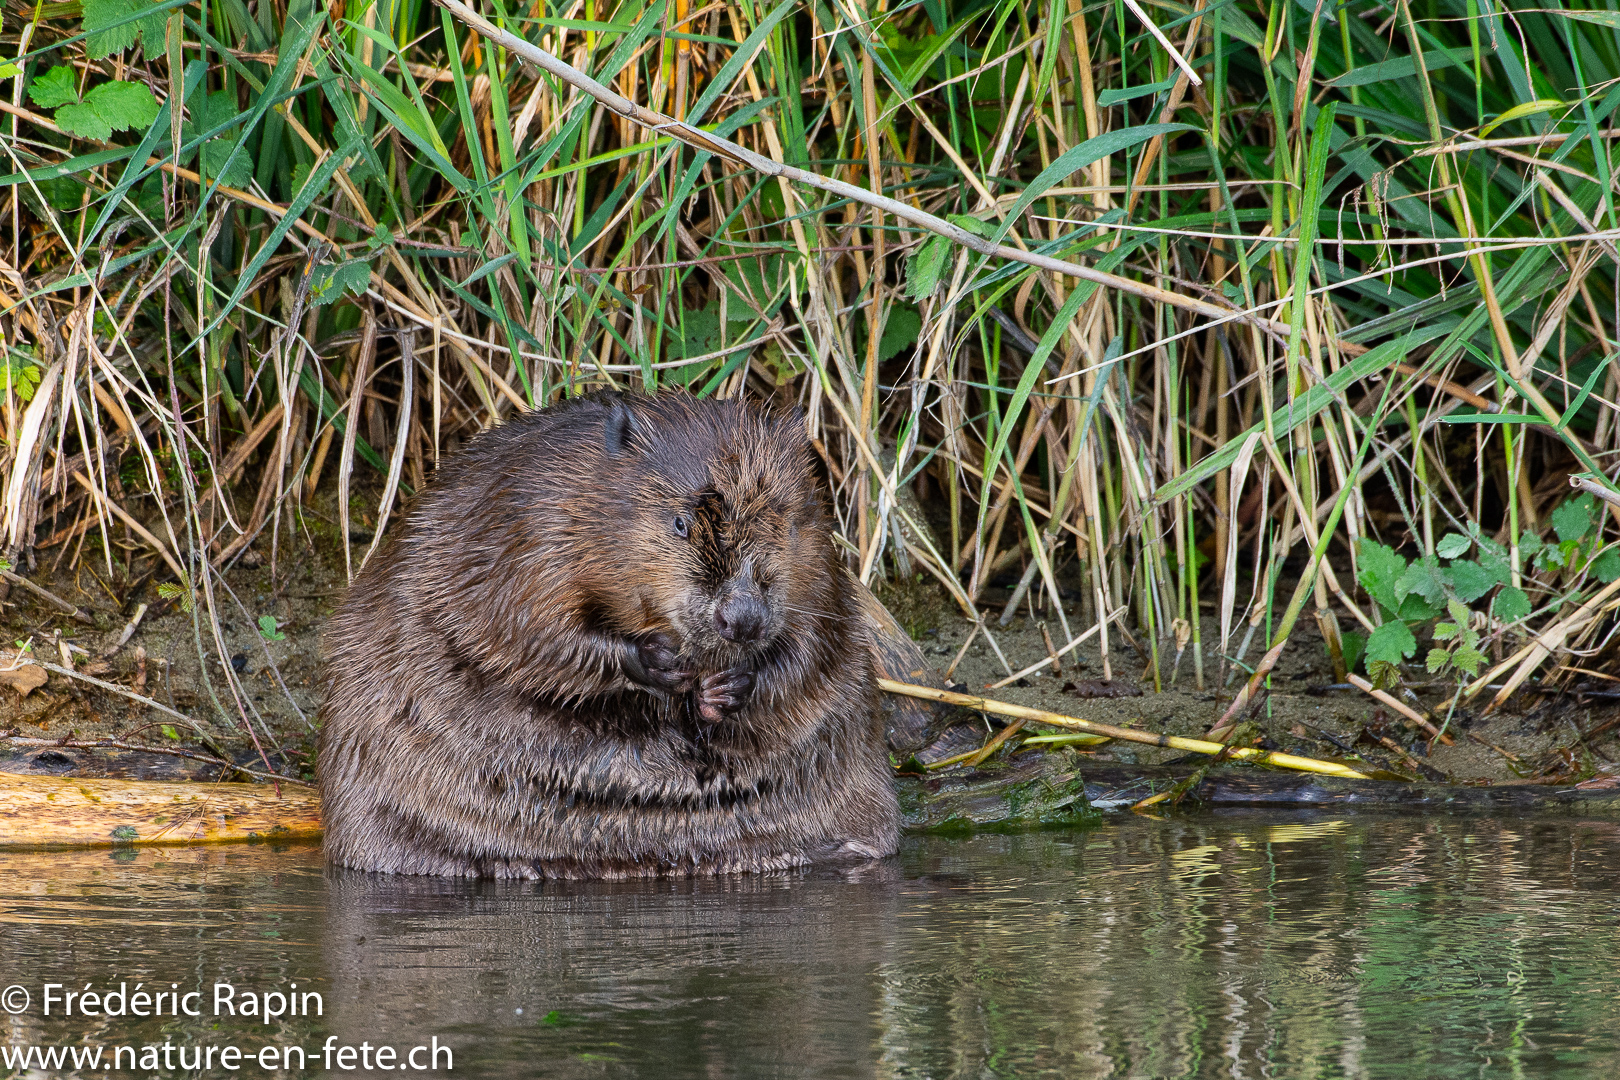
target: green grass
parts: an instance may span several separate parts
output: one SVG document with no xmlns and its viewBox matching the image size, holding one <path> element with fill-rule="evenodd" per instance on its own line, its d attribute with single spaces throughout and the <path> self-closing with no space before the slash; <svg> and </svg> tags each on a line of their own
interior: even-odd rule
<svg viewBox="0 0 1620 1080">
<path fill-rule="evenodd" d="M 631 99 L 780 161 L 923 209 L 979 236 L 1115 274 L 1102 285 L 977 252 L 862 202 L 767 177 L 604 110 L 418 0 L 389 5 L 95 0 L 11 10 L 3 39 L 23 89 L 0 132 L 10 158 L 3 256 L 5 557 L 99 559 L 117 583 L 188 570 L 211 618 L 214 577 L 254 541 L 282 559 L 297 507 L 327 488 L 339 492 L 340 530 L 372 531 L 346 511 L 362 487 L 394 515 L 449 447 L 508 415 L 606 385 L 798 401 L 832 466 L 840 524 L 863 578 L 928 573 L 977 614 L 992 580 L 1022 580 L 1005 610 L 1028 605 L 1071 638 L 1109 615 L 1102 639 L 1110 673 L 1126 630 L 1150 657 L 1151 680 L 1213 683 L 1298 633 L 1303 613 L 1386 685 L 1442 650 L 1441 672 L 1466 684 L 1575 611 L 1620 571 L 1606 546 L 1620 515 L 1589 493 L 1574 537 L 1571 474 L 1614 491 L 1618 221 L 1611 158 L 1620 93 L 1620 9 L 1503 9 L 1491 1 L 1301 3 L 915 3 L 540 4 L 480 11 Z M 1582 656 L 1525 654 L 1495 680 L 1608 663 L 1608 593 L 1559 636 Z M 1391 593 L 1357 562 L 1369 543 L 1395 552 L 1420 575 Z M 1478 626 L 1428 642 L 1459 602 Z M 1205 641 L 1199 611 L 1212 605 L 1219 641 Z M 1084 599 L 1058 606 L 1058 577 Z"/>
</svg>

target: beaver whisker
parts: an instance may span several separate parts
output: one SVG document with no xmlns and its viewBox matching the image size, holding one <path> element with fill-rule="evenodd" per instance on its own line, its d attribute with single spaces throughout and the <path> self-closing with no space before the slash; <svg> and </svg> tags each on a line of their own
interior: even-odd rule
<svg viewBox="0 0 1620 1080">
<path fill-rule="evenodd" d="M 841 615 L 836 613 L 814 609 L 802 608 L 781 603 L 782 610 L 837 621 L 858 622 L 862 621 L 862 617 L 858 615 Z"/>
</svg>

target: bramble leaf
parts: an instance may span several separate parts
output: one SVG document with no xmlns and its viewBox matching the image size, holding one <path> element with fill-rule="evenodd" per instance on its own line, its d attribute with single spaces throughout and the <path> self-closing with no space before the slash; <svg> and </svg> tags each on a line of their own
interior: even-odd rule
<svg viewBox="0 0 1620 1080">
<path fill-rule="evenodd" d="M 1464 645 L 1456 650 L 1451 657 L 1453 663 L 1472 677 L 1477 677 L 1480 668 L 1486 659 L 1485 655 L 1477 649 Z"/>
<path fill-rule="evenodd" d="M 37 106 L 44 108 L 53 108 L 64 104 L 78 102 L 79 98 L 74 71 L 71 67 L 58 65 L 33 79 L 29 87 L 29 96 Z"/>
<path fill-rule="evenodd" d="M 1400 683 L 1400 670 L 1394 663 L 1369 659 L 1367 666 L 1368 676 L 1375 689 L 1388 689 Z"/>
<path fill-rule="evenodd" d="M 1594 498 L 1588 493 L 1584 493 L 1579 497 L 1567 500 L 1551 513 L 1551 521 L 1560 541 L 1567 542 L 1581 539 L 1591 527 Z"/>
<path fill-rule="evenodd" d="M 921 318 L 916 309 L 908 305 L 897 304 L 890 311 L 878 344 L 878 361 L 884 362 L 898 354 L 907 347 L 915 344 L 922 325 Z"/>
<path fill-rule="evenodd" d="M 1399 609 L 1400 603 L 1394 587 L 1407 567 L 1406 560 L 1386 546 L 1362 537 L 1358 544 L 1359 581 L 1373 599 L 1391 615 Z"/>
<path fill-rule="evenodd" d="M 1451 660 L 1451 654 L 1443 649 L 1436 648 L 1430 650 L 1426 658 L 1426 670 L 1432 674 L 1441 671 Z"/>
<path fill-rule="evenodd" d="M 1395 591 L 1398 598 L 1416 595 L 1435 605 L 1443 604 L 1445 599 L 1445 581 L 1441 573 L 1438 560 L 1431 556 L 1424 556 L 1409 566 L 1396 582 Z"/>
<path fill-rule="evenodd" d="M 229 126 L 217 132 L 202 146 L 202 162 L 204 170 L 210 179 L 217 178 L 226 185 L 240 187 L 252 176 L 252 162 L 246 152 L 233 156 L 237 136 Z M 182 141 L 189 142 L 241 117 L 235 95 L 227 90 L 191 97 L 190 117 L 182 127 Z"/>
<path fill-rule="evenodd" d="M 92 60 L 106 57 L 132 46 L 139 37 L 148 54 L 160 51 L 164 40 L 166 16 L 161 12 L 153 12 L 153 0 L 83 0 L 83 26 L 86 36 L 86 50 Z"/>
<path fill-rule="evenodd" d="M 1469 560 L 1457 560 L 1445 572 L 1446 578 L 1459 599 L 1467 604 L 1487 594 L 1498 582 L 1493 574 L 1476 562 Z"/>
<path fill-rule="evenodd" d="M 1506 623 L 1512 623 L 1531 615 L 1532 607 L 1526 593 L 1521 589 L 1509 586 L 1501 590 L 1493 601 L 1492 612 L 1495 617 Z"/>
<path fill-rule="evenodd" d="M 69 134 L 81 138 L 104 141 L 111 137 L 112 131 L 111 125 L 100 113 L 93 104 L 86 102 L 77 102 L 61 106 L 54 115 L 57 125 Z"/>
<path fill-rule="evenodd" d="M 369 285 L 370 269 L 368 262 L 357 260 L 318 267 L 311 274 L 309 304 L 316 306 L 332 303 L 340 298 L 346 292 L 362 296 Z"/>
<path fill-rule="evenodd" d="M 1471 541 L 1467 537 L 1454 533 L 1447 533 L 1436 545 L 1436 551 L 1439 556 L 1449 559 L 1455 559 L 1466 553 L 1471 545 Z"/>
<path fill-rule="evenodd" d="M 181 583 L 162 583 L 157 586 L 157 592 L 160 598 L 167 599 L 178 599 L 181 609 L 188 614 L 194 610 L 195 594 L 191 589 Z"/>
<path fill-rule="evenodd" d="M 1410 658 L 1416 651 L 1417 643 L 1412 631 L 1401 621 L 1390 621 L 1374 629 L 1369 636 L 1366 647 L 1366 655 L 1369 661 L 1396 664 L 1405 658 Z"/>
<path fill-rule="evenodd" d="M 1400 620 L 1408 622 L 1420 622 L 1435 618 L 1443 612 L 1442 604 L 1429 601 L 1416 594 L 1405 596 L 1396 615 Z"/>
<path fill-rule="evenodd" d="M 1457 623 L 1449 622 L 1437 622 L 1433 631 L 1433 638 L 1438 641 L 1445 641 L 1453 639 L 1458 635 L 1460 628 Z"/>
<path fill-rule="evenodd" d="M 114 131 L 146 129 L 156 118 L 159 110 L 158 103 L 149 88 L 142 82 L 117 81 L 99 84 L 85 94 L 84 103 L 93 107 Z"/>
<path fill-rule="evenodd" d="M 937 289 L 947 257 L 953 246 L 948 238 L 943 236 L 934 236 L 924 243 L 907 262 L 907 294 L 910 300 L 919 301 L 930 297 Z"/>
</svg>

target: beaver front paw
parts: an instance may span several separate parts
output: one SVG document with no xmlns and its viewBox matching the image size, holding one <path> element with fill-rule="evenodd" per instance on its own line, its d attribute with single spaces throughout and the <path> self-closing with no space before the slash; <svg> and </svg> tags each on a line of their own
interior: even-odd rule
<svg viewBox="0 0 1620 1080">
<path fill-rule="evenodd" d="M 750 667 L 740 666 L 704 676 L 698 691 L 698 711 L 704 721 L 713 724 L 741 710 L 747 702 L 754 684 L 754 673 Z"/>
<path fill-rule="evenodd" d="M 673 694 L 683 694 L 693 690 L 695 674 L 686 659 L 680 655 L 674 639 L 666 634 L 655 632 L 634 640 L 623 664 L 627 676 L 635 682 L 653 689 Z"/>
</svg>

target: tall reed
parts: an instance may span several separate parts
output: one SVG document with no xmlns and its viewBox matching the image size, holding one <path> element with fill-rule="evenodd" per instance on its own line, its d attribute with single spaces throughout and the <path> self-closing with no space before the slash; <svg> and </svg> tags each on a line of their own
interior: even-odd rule
<svg viewBox="0 0 1620 1080">
<path fill-rule="evenodd" d="M 1337 669 L 1386 687 L 1424 664 L 1470 690 L 1606 664 L 1620 579 L 1616 341 L 1619 234 L 1611 159 L 1620 93 L 1620 9 L 1505 7 L 1493 0 L 1039 2 L 784 0 L 480 3 L 481 14 L 634 102 L 778 161 L 891 198 L 997 243 L 1107 272 L 1104 283 L 974 251 L 881 206 L 770 176 L 602 108 L 575 85 L 538 71 L 423 1 L 68 0 L 7 11 L 6 232 L 0 258 L 0 328 L 5 333 L 2 555 L 20 571 L 94 558 L 122 591 L 156 577 L 198 598 L 198 648 L 225 608 L 221 573 L 247 554 L 283 561 L 331 495 L 353 573 L 444 453 L 505 416 L 594 389 L 667 387 L 799 402 L 835 484 L 839 522 L 861 577 L 931 575 L 990 639 L 1020 610 L 1073 638 L 1096 626 L 1106 671 L 1255 691 L 1308 609 Z"/>
</svg>

